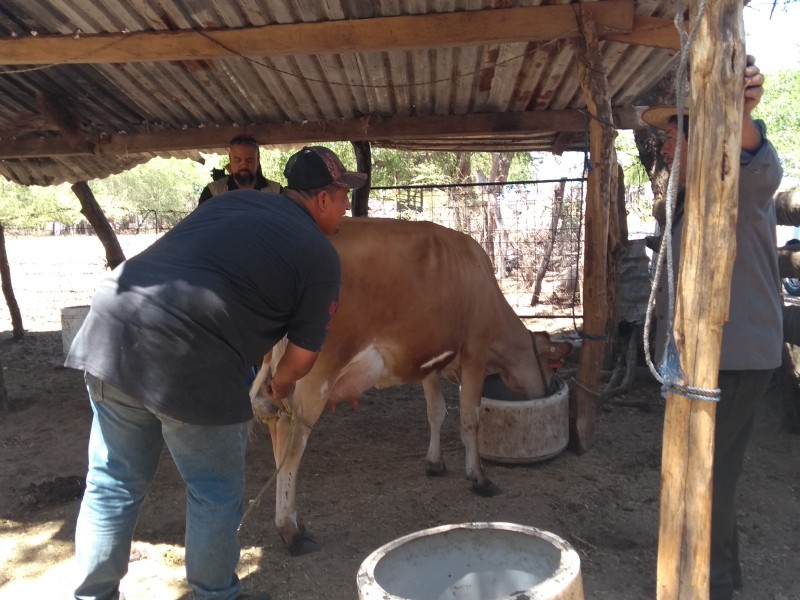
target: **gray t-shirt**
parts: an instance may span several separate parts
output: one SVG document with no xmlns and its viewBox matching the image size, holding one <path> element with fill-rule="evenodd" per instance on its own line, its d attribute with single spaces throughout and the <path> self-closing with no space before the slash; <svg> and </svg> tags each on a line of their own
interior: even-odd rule
<svg viewBox="0 0 800 600">
<path fill-rule="evenodd" d="M 781 286 L 777 260 L 776 215 L 773 196 L 781 182 L 782 170 L 776 151 L 766 137 L 766 131 L 762 121 L 756 121 L 764 139 L 761 147 L 753 153 L 741 151 L 738 211 L 736 230 L 736 255 L 731 278 L 729 318 L 724 325 L 720 358 L 720 370 L 763 370 L 777 368 L 781 362 L 782 336 L 782 305 Z M 666 274 L 664 270 L 657 292 L 655 312 L 657 320 L 656 351 L 656 364 L 660 363 L 668 328 L 672 324 L 668 312 Z M 683 212 L 673 223 L 672 252 L 676 271 L 679 264 L 683 225 Z M 677 271 L 673 283 L 678 285 Z"/>
<path fill-rule="evenodd" d="M 260 363 L 264 354 L 286 334 L 293 344 L 312 351 L 320 351 L 338 298 L 341 272 L 338 254 L 304 207 L 281 195 L 272 194 L 267 202 L 262 191 L 237 190 L 209 199 L 145 251 L 118 266 L 100 285 L 90 310 L 69 351 L 66 366 L 85 370 L 144 402 L 148 408 L 189 424 L 207 425 L 240 423 L 252 418 L 247 386 L 248 366 Z"/>
</svg>

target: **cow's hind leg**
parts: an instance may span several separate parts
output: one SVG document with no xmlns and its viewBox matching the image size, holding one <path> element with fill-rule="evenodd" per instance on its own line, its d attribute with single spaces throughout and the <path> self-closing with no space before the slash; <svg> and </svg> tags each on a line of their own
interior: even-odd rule
<svg viewBox="0 0 800 600">
<path fill-rule="evenodd" d="M 442 392 L 440 378 L 435 372 L 428 375 L 422 382 L 426 403 L 428 420 L 430 428 L 430 439 L 428 452 L 426 458 L 426 475 L 431 476 L 443 476 L 447 474 L 447 469 L 443 459 L 441 448 L 441 429 L 446 413 L 446 407 Z"/>
</svg>

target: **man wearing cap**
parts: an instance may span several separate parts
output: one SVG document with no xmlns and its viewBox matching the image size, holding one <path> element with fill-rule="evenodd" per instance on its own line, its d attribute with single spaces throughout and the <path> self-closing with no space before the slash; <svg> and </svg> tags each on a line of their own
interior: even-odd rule
<svg viewBox="0 0 800 600">
<path fill-rule="evenodd" d="M 782 171 L 776 151 L 767 139 L 764 123 L 752 119 L 751 113 L 762 97 L 764 77 L 755 65 L 753 56 L 748 56 L 744 77 L 745 82 L 736 238 L 736 254 L 731 281 L 729 317 L 723 329 L 718 382 L 721 393 L 716 412 L 711 529 L 710 600 L 729 600 L 742 585 L 734 498 L 738 479 L 742 471 L 746 449 L 753 427 L 756 406 L 765 394 L 773 372 L 781 363 L 782 329 L 782 304 L 776 247 L 776 216 L 773 196 L 781 181 Z M 679 131 L 675 107 L 656 107 L 642 113 L 646 122 L 668 133 L 660 152 L 670 168 L 679 168 L 680 191 L 677 198 L 672 225 L 672 245 L 674 265 L 679 265 L 684 211 L 685 181 L 688 134 L 691 115 L 685 116 L 683 130 Z M 656 362 L 660 364 L 668 333 L 672 335 L 672 321 L 668 314 L 667 285 L 664 275 L 656 293 Z M 680 165 L 674 164 L 676 144 L 679 135 L 683 139 Z"/>
<path fill-rule="evenodd" d="M 267 179 L 262 174 L 259 157 L 259 145 L 255 138 L 245 135 L 238 135 L 229 142 L 228 164 L 222 169 L 212 169 L 212 175 L 213 181 L 203 189 L 198 200 L 198 205 L 215 196 L 237 189 L 252 189 L 275 193 L 280 193 L 282 187 L 278 182 Z"/>
<path fill-rule="evenodd" d="M 120 598 L 119 585 L 126 572 L 138 512 L 156 470 L 163 445 L 167 446 L 187 489 L 185 548 L 186 577 L 194 600 L 227 600 L 270 596 L 242 594 L 236 570 L 240 552 L 237 530 L 242 514 L 247 434 L 252 415 L 246 373 L 282 336 L 288 336 L 288 347 L 273 376 L 268 393 L 276 402 L 288 394 L 296 381 L 313 367 L 336 307 L 340 283 L 340 259 L 326 236 L 334 234 L 350 205 L 349 191 L 364 184 L 366 174 L 347 172 L 336 154 L 324 147 L 308 147 L 294 154 L 286 164 L 287 189 L 264 202 L 262 191 L 236 190 L 205 202 L 149 248 L 118 266 L 100 285 L 88 315 L 71 346 L 65 365 L 83 370 L 93 414 L 86 485 L 76 529 L 76 599 L 108 600 Z"/>
</svg>

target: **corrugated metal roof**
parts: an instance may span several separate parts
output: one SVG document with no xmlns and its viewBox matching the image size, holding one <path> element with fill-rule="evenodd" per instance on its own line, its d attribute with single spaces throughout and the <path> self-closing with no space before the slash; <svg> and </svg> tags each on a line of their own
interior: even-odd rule
<svg viewBox="0 0 800 600">
<path fill-rule="evenodd" d="M 385 128 L 392 118 L 543 113 L 586 108 L 576 68 L 576 37 L 562 36 L 548 40 L 480 41 L 487 14 L 543 4 L 532 0 L 218 0 L 212 3 L 193 0 L 3 0 L 0 15 L 0 175 L 24 184 L 51 184 L 104 177 L 144 162 L 155 154 L 177 156 L 197 155 L 196 150 L 223 150 L 232 132 L 255 131 L 266 146 L 277 138 L 281 145 L 328 139 L 366 139 L 378 145 L 410 149 L 465 150 L 563 150 L 584 148 L 586 137 L 581 131 L 516 131 L 516 119 L 499 128 L 494 121 L 470 131 L 431 128 L 429 134 L 404 135 L 402 128 Z M 348 39 L 348 29 L 337 30 L 338 40 L 287 35 L 288 44 L 308 45 L 310 52 L 255 54 L 226 46 L 211 34 L 223 31 L 245 32 L 254 27 L 310 23 L 369 24 L 372 19 L 416 15 L 456 15 L 475 17 L 461 34 L 467 43 L 406 47 L 394 39 L 391 22 L 381 24 L 381 40 L 369 40 L 369 28 L 357 29 L 361 39 Z M 671 68 L 675 50 L 605 40 L 599 43 L 613 108 L 628 109 Z M 142 34 L 159 32 L 186 33 L 203 37 L 224 56 L 151 61 L 94 62 L 97 54 L 128 46 L 146 54 L 151 39 Z M 21 64 L 7 41 L 50 36 L 85 41 L 109 33 L 108 42 L 85 56 L 64 54 L 47 64 Z M 674 0 L 642 0 L 634 6 L 635 18 L 673 18 Z M 622 6 L 619 1 L 589 3 L 611 12 Z"/>
</svg>

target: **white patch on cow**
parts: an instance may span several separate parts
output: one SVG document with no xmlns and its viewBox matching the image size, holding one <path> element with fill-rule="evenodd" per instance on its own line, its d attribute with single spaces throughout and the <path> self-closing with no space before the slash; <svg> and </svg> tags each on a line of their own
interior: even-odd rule
<svg viewBox="0 0 800 600">
<path fill-rule="evenodd" d="M 358 397 L 365 390 L 374 386 L 383 375 L 385 371 L 385 364 L 382 356 L 374 344 L 370 344 L 354 356 L 352 360 L 342 369 L 339 376 L 334 384 L 330 394 L 329 401 L 334 403 L 354 397 Z"/>
<path fill-rule="evenodd" d="M 320 386 L 319 395 L 319 397 L 324 398 L 328 397 L 327 396 L 330 385 L 328 381 L 323 381 Z"/>
<path fill-rule="evenodd" d="M 434 366 L 440 363 L 445 364 L 449 361 L 454 354 L 454 351 L 446 351 L 423 364 L 421 366 L 422 369 L 426 369 Z"/>
</svg>

